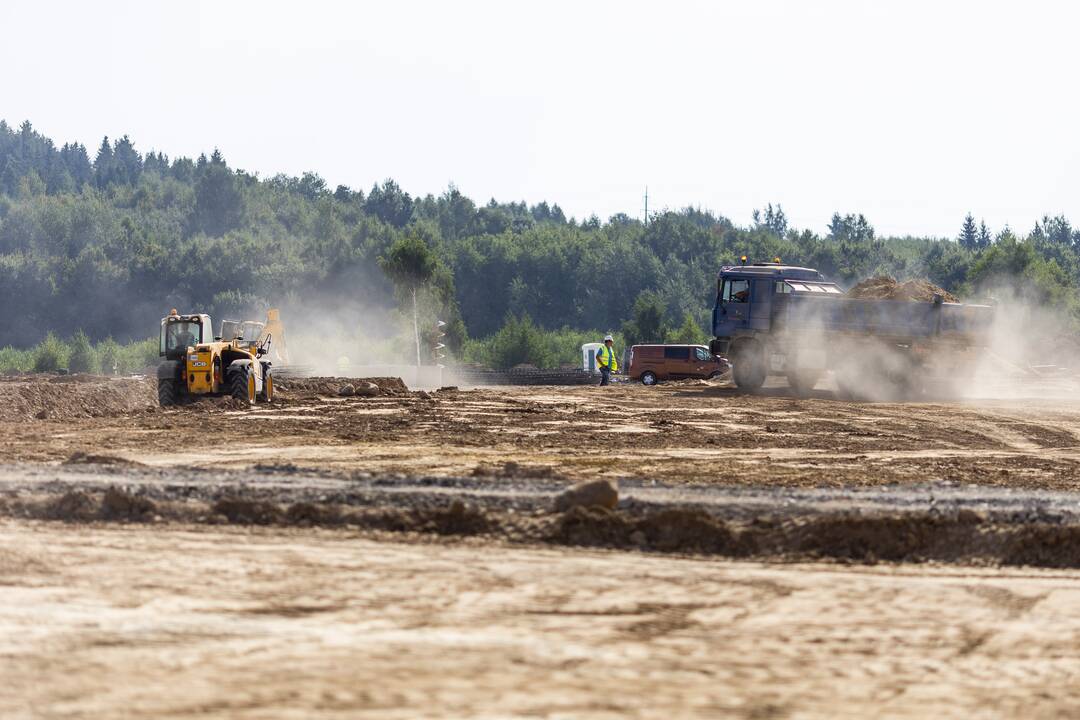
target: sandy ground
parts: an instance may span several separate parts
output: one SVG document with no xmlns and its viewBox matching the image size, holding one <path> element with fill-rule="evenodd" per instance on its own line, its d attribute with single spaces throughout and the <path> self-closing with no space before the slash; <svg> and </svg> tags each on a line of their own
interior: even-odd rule
<svg viewBox="0 0 1080 720">
<path fill-rule="evenodd" d="M 607 552 L 375 542 L 337 532 L 75 527 L 6 521 L 0 525 L 0 661 L 5 681 L 0 692 L 0 715 L 6 718 L 201 717 L 261 718 L 578 717 L 1073 717 L 1078 709 L 1080 576 L 1075 573 L 898 567 L 776 566 Z"/>
<path fill-rule="evenodd" d="M 0 405 L 28 408 L 16 417 L 0 415 L 0 463 L 64 461 L 75 453 L 110 455 L 155 467 L 246 468 L 256 464 L 286 464 L 339 471 L 436 476 L 465 476 L 510 462 L 548 469 L 567 479 L 622 478 L 715 485 L 778 486 L 856 486 L 938 481 L 1023 488 L 1080 489 L 1080 401 L 1071 385 L 1040 398 L 901 404 L 844 402 L 823 389 L 804 399 L 782 387 L 747 396 L 725 385 L 701 381 L 661 386 L 503 388 L 399 394 L 374 398 L 337 398 L 337 382 L 280 382 L 286 389 L 279 401 L 247 410 L 211 400 L 176 409 L 157 409 L 151 387 L 115 379 L 107 390 L 87 382 L 28 387 L 27 381 L 0 382 Z M 99 394 L 111 400 L 108 412 L 91 415 Z M 21 399 L 33 391 L 36 404 Z"/>
<path fill-rule="evenodd" d="M 1080 573 L 1022 566 L 1080 566 L 1080 405 L 1071 387 L 1013 399 L 887 404 L 845 403 L 824 389 L 800 398 L 779 387 L 751 397 L 716 382 L 600 388 L 494 388 L 416 393 L 400 389 L 376 398 L 338 398 L 336 380 L 293 381 L 276 403 L 245 409 L 221 399 L 161 410 L 144 379 L 0 379 L 0 696 L 0 718 L 638 717 L 1074 717 L 1079 711 Z M 571 482 L 600 477 L 619 481 L 623 495 L 617 510 L 581 515 L 553 513 L 550 500 Z M 867 564 L 789 562 L 829 556 Z M 878 562 L 945 557 L 951 564 Z"/>
</svg>

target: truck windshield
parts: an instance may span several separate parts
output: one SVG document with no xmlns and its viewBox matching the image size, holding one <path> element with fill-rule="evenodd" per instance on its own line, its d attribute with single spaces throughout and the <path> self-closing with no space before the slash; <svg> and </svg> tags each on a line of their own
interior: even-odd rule
<svg viewBox="0 0 1080 720">
<path fill-rule="evenodd" d="M 168 354 L 173 351 L 185 349 L 201 342 L 201 323 L 182 321 L 167 324 L 165 336 L 165 350 Z"/>
</svg>

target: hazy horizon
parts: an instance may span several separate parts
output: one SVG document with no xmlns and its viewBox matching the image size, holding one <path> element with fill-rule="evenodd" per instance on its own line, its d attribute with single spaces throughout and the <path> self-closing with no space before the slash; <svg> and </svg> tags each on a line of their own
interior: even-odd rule
<svg viewBox="0 0 1080 720">
<path fill-rule="evenodd" d="M 371 6 L 317 2 L 299 8 L 280 2 L 164 6 L 118 1 L 87 5 L 59 2 L 0 8 L 0 20 L 8 30 L 0 56 L 15 72 L 6 77 L 0 116 L 16 127 L 25 119 L 59 144 L 78 140 L 93 154 L 103 137 L 131 136 L 138 150 L 194 157 L 218 147 L 232 166 L 265 176 L 315 171 L 329 183 L 365 190 L 389 177 L 413 195 L 440 194 L 452 183 L 472 199 L 558 203 L 570 217 L 641 215 L 643 190 L 649 186 L 650 210 L 698 205 L 748 225 L 752 209 L 780 202 L 793 226 L 823 232 L 833 212 L 865 214 L 880 234 L 955 237 L 965 214 L 1026 233 L 1044 213 L 1080 217 L 1077 180 L 1067 169 L 1080 153 L 1074 131 L 1080 112 L 1067 88 L 1074 54 L 1070 37 L 1078 11 L 1057 3 L 804 3 L 785 1 L 743 4 L 550 3 L 533 7 L 481 2 L 460 6 L 418 2 Z"/>
</svg>

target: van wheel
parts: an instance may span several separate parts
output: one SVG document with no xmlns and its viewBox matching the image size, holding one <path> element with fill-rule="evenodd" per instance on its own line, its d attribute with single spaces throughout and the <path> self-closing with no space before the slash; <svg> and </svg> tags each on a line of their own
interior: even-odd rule
<svg viewBox="0 0 1080 720">
<path fill-rule="evenodd" d="M 641 379 L 642 384 L 648 386 L 652 386 L 657 383 L 657 379 L 656 374 L 650 371 L 647 371 L 642 374 Z"/>
</svg>

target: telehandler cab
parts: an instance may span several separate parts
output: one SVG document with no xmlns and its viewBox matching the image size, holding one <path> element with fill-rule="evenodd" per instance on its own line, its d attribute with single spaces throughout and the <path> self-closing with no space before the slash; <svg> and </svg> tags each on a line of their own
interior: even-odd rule
<svg viewBox="0 0 1080 720">
<path fill-rule="evenodd" d="M 241 337 L 225 338 L 213 335 L 211 320 L 207 314 L 179 315 L 174 308 L 161 322 L 159 357 L 163 358 L 158 368 L 158 398 L 161 406 L 176 405 L 185 398 L 200 395 L 229 395 L 250 406 L 258 400 L 269 402 L 273 399 L 274 386 L 271 362 L 261 359 L 269 352 L 272 338 L 269 334 L 259 342 L 250 342 Z"/>
</svg>

